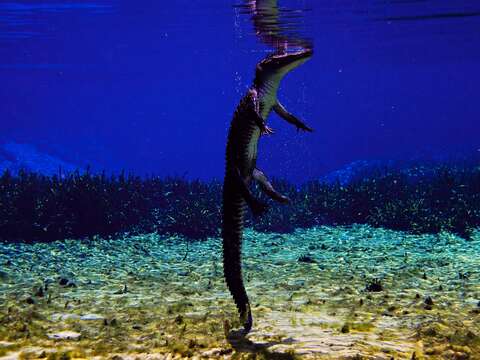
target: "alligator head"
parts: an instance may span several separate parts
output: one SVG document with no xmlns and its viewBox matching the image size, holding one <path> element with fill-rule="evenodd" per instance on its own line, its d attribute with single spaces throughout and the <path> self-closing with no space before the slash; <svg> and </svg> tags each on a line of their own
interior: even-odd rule
<svg viewBox="0 0 480 360">
<path fill-rule="evenodd" d="M 281 81 L 285 75 L 305 62 L 313 55 L 313 49 L 305 49 L 300 51 L 270 55 L 259 63 L 256 68 L 256 73 L 254 81 L 254 87 L 258 94 L 262 110 L 262 117 L 266 117 L 272 106 L 275 105 L 277 98 L 277 92 Z"/>
</svg>

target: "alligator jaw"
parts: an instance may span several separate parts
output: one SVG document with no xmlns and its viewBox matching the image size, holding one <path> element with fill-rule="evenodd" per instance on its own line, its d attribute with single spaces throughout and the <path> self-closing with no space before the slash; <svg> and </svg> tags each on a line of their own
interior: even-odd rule
<svg viewBox="0 0 480 360">
<path fill-rule="evenodd" d="M 313 54 L 313 49 L 305 49 L 300 51 L 294 52 L 270 55 L 257 65 L 255 82 L 267 81 L 273 77 L 279 77 L 276 81 L 280 81 L 288 72 L 299 66 L 309 59 Z"/>
<path fill-rule="evenodd" d="M 306 49 L 301 51 L 279 54 L 275 54 L 270 56 L 263 60 L 257 65 L 254 86 L 258 93 L 259 99 L 262 105 L 262 117 L 266 117 L 272 106 L 274 106 L 276 102 L 278 89 L 281 81 L 285 75 L 305 62 L 313 56 L 313 49 Z"/>
</svg>

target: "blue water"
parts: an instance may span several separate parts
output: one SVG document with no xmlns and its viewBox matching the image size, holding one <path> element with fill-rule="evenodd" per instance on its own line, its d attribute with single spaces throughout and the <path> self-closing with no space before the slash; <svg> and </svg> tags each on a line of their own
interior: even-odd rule
<svg viewBox="0 0 480 360">
<path fill-rule="evenodd" d="M 192 178 L 222 178 L 226 135 L 234 109 L 252 81 L 255 65 L 270 49 L 254 35 L 250 16 L 237 6 L 241 1 L 143 1 L 138 3 L 118 1 L 59 1 L 0 2 L 0 141 L 3 145 L 26 144 L 49 158 L 55 157 L 66 163 L 81 167 L 90 164 L 94 169 L 112 171 L 124 169 L 140 174 L 184 174 Z M 279 6 L 299 11 L 291 13 L 297 32 L 314 42 L 315 55 L 312 60 L 289 74 L 282 84 L 279 97 L 288 108 L 316 130 L 313 134 L 298 133 L 273 114 L 268 122 L 277 134 L 262 139 L 259 156 L 260 167 L 268 174 L 300 182 L 327 174 L 355 161 L 424 158 L 439 157 L 460 151 L 477 152 L 480 147 L 478 135 L 480 110 L 477 101 L 480 78 L 480 2 L 471 0 L 451 1 L 280 1 Z"/>
</svg>

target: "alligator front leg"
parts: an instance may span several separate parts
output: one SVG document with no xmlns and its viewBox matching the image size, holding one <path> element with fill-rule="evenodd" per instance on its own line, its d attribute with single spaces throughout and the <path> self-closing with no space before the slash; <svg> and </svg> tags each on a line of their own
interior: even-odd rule
<svg viewBox="0 0 480 360">
<path fill-rule="evenodd" d="M 255 121 L 257 125 L 260 129 L 262 135 L 270 135 L 274 133 L 274 130 L 266 125 L 265 121 L 263 119 L 260 115 L 256 114 Z"/>
<path fill-rule="evenodd" d="M 253 89 L 249 90 L 250 99 L 253 103 L 254 112 L 253 117 L 254 115 L 254 120 L 257 125 L 260 129 L 262 135 L 269 135 L 274 133 L 273 129 L 271 128 L 266 125 L 265 121 L 260 114 L 260 103 L 258 97 L 257 91 Z"/>
<path fill-rule="evenodd" d="M 273 110 L 283 119 L 297 127 L 297 130 L 302 130 L 311 132 L 314 130 L 308 126 L 292 114 L 288 112 L 282 104 L 277 100 L 276 104 L 273 106 Z"/>
<path fill-rule="evenodd" d="M 259 184 L 263 192 L 273 199 L 273 200 L 277 201 L 281 203 L 289 203 L 290 199 L 287 197 L 279 193 L 274 189 L 272 185 L 268 180 L 264 173 L 258 169 L 254 169 L 253 173 L 253 177 Z"/>
<path fill-rule="evenodd" d="M 246 180 L 242 176 L 239 169 L 237 167 L 236 172 L 236 182 L 240 190 L 243 197 L 250 208 L 254 216 L 260 216 L 265 213 L 268 209 L 268 205 L 265 204 L 253 196 L 249 188 Z"/>
</svg>

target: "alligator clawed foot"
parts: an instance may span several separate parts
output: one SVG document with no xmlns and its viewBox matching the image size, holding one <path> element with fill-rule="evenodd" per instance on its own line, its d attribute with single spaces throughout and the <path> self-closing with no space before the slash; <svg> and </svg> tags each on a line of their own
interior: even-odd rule
<svg viewBox="0 0 480 360">
<path fill-rule="evenodd" d="M 274 134 L 274 130 L 271 128 L 265 125 L 261 130 L 261 135 L 269 135 Z"/>
<path fill-rule="evenodd" d="M 259 217 L 263 215 L 269 208 L 270 207 L 266 204 L 260 201 L 254 201 L 251 205 L 251 209 L 253 214 L 255 217 Z"/>
<path fill-rule="evenodd" d="M 313 132 L 315 130 L 311 128 L 310 127 L 303 123 L 297 125 L 297 132 L 301 131 L 300 130 L 309 132 Z"/>
<path fill-rule="evenodd" d="M 288 204 L 292 202 L 291 201 L 290 198 L 287 197 L 283 195 L 281 195 L 279 199 L 279 202 L 284 204 Z"/>
</svg>

